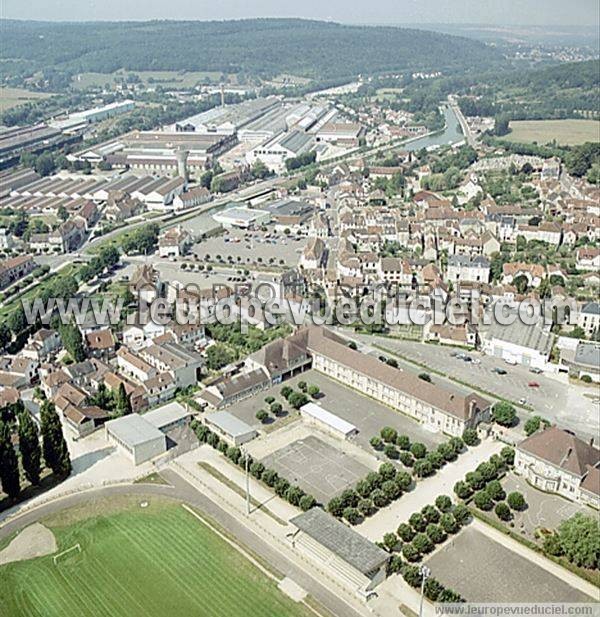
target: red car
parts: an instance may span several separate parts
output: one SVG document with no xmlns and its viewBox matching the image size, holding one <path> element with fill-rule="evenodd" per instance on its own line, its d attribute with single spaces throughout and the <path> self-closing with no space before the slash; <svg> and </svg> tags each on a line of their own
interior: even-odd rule
<svg viewBox="0 0 600 617">
<path fill-rule="evenodd" d="M 528 383 L 528 386 L 531 388 L 539 388 L 540 386 L 540 384 L 538 382 L 532 381 Z"/>
</svg>

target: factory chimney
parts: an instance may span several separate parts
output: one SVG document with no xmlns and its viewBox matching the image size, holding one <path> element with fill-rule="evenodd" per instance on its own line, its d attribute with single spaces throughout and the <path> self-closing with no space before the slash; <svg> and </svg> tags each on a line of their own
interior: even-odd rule
<svg viewBox="0 0 600 617">
<path fill-rule="evenodd" d="M 184 179 L 185 183 L 185 187 L 187 188 L 187 184 L 189 179 L 188 176 L 187 162 L 189 151 L 183 148 L 178 148 L 175 152 L 177 163 L 177 169 L 178 175 Z"/>
</svg>

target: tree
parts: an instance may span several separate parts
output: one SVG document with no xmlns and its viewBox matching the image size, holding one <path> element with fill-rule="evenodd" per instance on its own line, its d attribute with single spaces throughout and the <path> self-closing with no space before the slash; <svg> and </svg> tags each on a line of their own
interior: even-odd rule
<svg viewBox="0 0 600 617">
<path fill-rule="evenodd" d="M 422 579 L 420 568 L 417 566 L 407 565 L 403 567 L 401 572 L 404 580 L 408 584 L 413 588 L 417 588 L 421 585 Z"/>
<path fill-rule="evenodd" d="M 478 470 L 473 472 L 469 472 L 465 475 L 465 479 L 468 485 L 474 490 L 480 490 L 485 486 L 486 482 L 482 475 Z"/>
<path fill-rule="evenodd" d="M 306 381 L 299 381 L 297 385 L 298 385 L 299 390 L 304 393 L 306 393 L 307 389 L 307 385 Z"/>
<path fill-rule="evenodd" d="M 491 480 L 487 485 L 485 489 L 488 494 L 493 501 L 497 502 L 503 500 L 506 496 L 505 492 L 499 480 Z"/>
<path fill-rule="evenodd" d="M 399 453 L 397 449 L 392 445 L 390 444 L 386 444 L 383 450 L 386 457 L 394 460 L 399 458 Z"/>
<path fill-rule="evenodd" d="M 300 499 L 305 495 L 304 491 L 300 487 L 296 486 L 290 486 L 286 493 L 286 499 L 291 505 L 298 506 L 300 502 Z"/>
<path fill-rule="evenodd" d="M 461 499 L 467 499 L 473 493 L 473 489 L 467 482 L 463 481 L 458 481 L 454 486 L 453 490 L 456 495 Z"/>
<path fill-rule="evenodd" d="M 515 452 L 514 449 L 509 446 L 506 446 L 501 449 L 500 455 L 506 463 L 508 465 L 513 465 L 514 463 Z"/>
<path fill-rule="evenodd" d="M 509 493 L 507 498 L 507 502 L 511 509 L 518 511 L 521 511 L 525 509 L 527 505 L 524 496 L 519 492 L 515 491 L 510 493 Z"/>
<path fill-rule="evenodd" d="M 263 472 L 261 480 L 269 487 L 274 487 L 278 479 L 278 474 L 275 470 L 271 469 L 267 469 Z"/>
<path fill-rule="evenodd" d="M 421 532 L 425 531 L 427 525 L 427 521 L 424 516 L 420 513 L 414 513 L 409 517 L 409 522 L 412 528 L 417 532 Z"/>
<path fill-rule="evenodd" d="M 467 446 L 476 446 L 479 442 L 476 429 L 467 428 L 463 431 L 462 439 Z"/>
<path fill-rule="evenodd" d="M 452 514 L 459 525 L 463 526 L 470 520 L 471 516 L 468 507 L 463 504 L 457 504 L 453 509 Z"/>
<path fill-rule="evenodd" d="M 444 590 L 443 586 L 434 577 L 429 577 L 426 581 L 424 587 L 424 594 L 429 600 L 433 602 L 437 601 L 439 597 Z"/>
<path fill-rule="evenodd" d="M 560 540 L 558 534 L 552 534 L 545 537 L 543 544 L 543 548 L 544 552 L 550 555 L 555 556 L 560 556 L 564 554 Z"/>
<path fill-rule="evenodd" d="M 267 411 L 263 409 L 259 409 L 256 413 L 256 419 L 260 421 L 260 422 L 264 424 L 269 418 L 269 415 Z"/>
<path fill-rule="evenodd" d="M 524 427 L 525 435 L 529 436 L 538 431 L 541 425 L 541 416 L 537 415 L 530 418 L 525 422 Z"/>
<path fill-rule="evenodd" d="M 431 476 L 434 472 L 434 468 L 432 464 L 427 460 L 417 460 L 414 465 L 414 471 L 417 476 L 422 478 Z"/>
<path fill-rule="evenodd" d="M 42 452 L 46 466 L 50 468 L 55 475 L 61 478 L 67 477 L 71 473 L 72 467 L 69 453 L 62 429 L 61 423 L 54 404 L 50 401 L 44 401 L 42 405 L 40 414 L 41 418 Z"/>
<path fill-rule="evenodd" d="M 410 451 L 412 455 L 413 455 L 415 459 L 423 459 L 427 453 L 427 449 L 424 444 L 416 442 L 410 446 Z"/>
<path fill-rule="evenodd" d="M 415 461 L 413 456 L 407 451 L 401 451 L 399 454 L 399 459 L 402 463 L 404 465 L 407 467 L 413 467 Z"/>
<path fill-rule="evenodd" d="M 77 362 L 85 360 L 86 354 L 83 342 L 83 338 L 79 329 L 74 323 L 70 324 L 62 325 L 59 330 L 61 339 L 64 347 L 67 351 L 72 359 Z"/>
<path fill-rule="evenodd" d="M 435 504 L 438 510 L 443 513 L 446 513 L 450 511 L 452 507 L 452 501 L 450 497 L 446 495 L 440 495 L 435 499 Z"/>
<path fill-rule="evenodd" d="M 39 432 L 36 424 L 28 411 L 22 411 L 18 417 L 19 450 L 20 452 L 22 465 L 27 479 L 32 485 L 38 485 L 40 480 L 41 462 L 41 449 L 39 437 Z"/>
<path fill-rule="evenodd" d="M 412 544 L 420 553 L 425 554 L 430 552 L 434 549 L 434 545 L 428 535 L 424 533 L 418 533 L 413 540 Z"/>
<path fill-rule="evenodd" d="M 598 569 L 600 562 L 600 525 L 597 519 L 587 516 L 582 513 L 578 513 L 561 523 L 558 528 L 558 534 L 561 548 L 568 560 L 580 567 L 593 568 Z"/>
<path fill-rule="evenodd" d="M 270 404 L 270 412 L 276 416 L 278 416 L 282 414 L 283 410 L 282 404 L 278 402 L 274 402 Z"/>
<path fill-rule="evenodd" d="M 391 532 L 387 532 L 389 533 L 384 534 L 383 543 L 387 550 L 391 552 L 398 546 L 399 542 L 398 538 L 395 533 Z"/>
<path fill-rule="evenodd" d="M 285 386 L 281 389 L 280 393 L 283 398 L 287 400 L 293 391 L 293 389 L 289 386 Z"/>
<path fill-rule="evenodd" d="M 501 501 L 496 504 L 494 510 L 495 514 L 503 521 L 508 521 L 512 518 L 512 514 L 510 508 L 505 502 Z"/>
<path fill-rule="evenodd" d="M 371 500 L 372 499 L 365 498 L 360 500 L 357 507 L 359 511 L 364 517 L 368 517 L 373 513 L 375 509 Z"/>
<path fill-rule="evenodd" d="M 411 542 L 415 535 L 415 532 L 411 526 L 407 523 L 402 523 L 398 526 L 397 533 L 403 542 Z"/>
<path fill-rule="evenodd" d="M 387 463 L 383 463 L 379 466 L 378 473 L 380 477 L 384 480 L 382 481 L 391 480 L 395 477 L 396 473 L 394 466 L 390 463 L 386 462 Z"/>
<path fill-rule="evenodd" d="M 12 443 L 12 433 L 9 424 L 0 421 L 0 483 L 4 492 L 12 499 L 16 498 L 20 492 L 20 483 L 18 459 Z"/>
<path fill-rule="evenodd" d="M 11 332 L 8 326 L 4 321 L 0 325 L 0 348 L 4 349 L 11 340 L 12 337 Z"/>
<path fill-rule="evenodd" d="M 444 588 L 441 592 L 437 598 L 437 601 L 441 603 L 458 603 L 465 602 L 464 598 L 460 594 L 449 588 Z"/>
<path fill-rule="evenodd" d="M 341 501 L 343 508 L 350 507 L 356 507 L 359 501 L 359 497 L 357 493 L 351 489 L 345 489 L 340 496 Z"/>
<path fill-rule="evenodd" d="M 478 465 L 476 472 L 480 474 L 486 483 L 497 477 L 497 470 L 494 464 L 490 462 L 483 462 Z"/>
<path fill-rule="evenodd" d="M 252 166 L 250 171 L 253 178 L 258 179 L 262 179 L 266 178 L 269 174 L 269 170 L 261 159 L 257 159 Z"/>
<path fill-rule="evenodd" d="M 488 494 L 485 490 L 481 490 L 476 493 L 473 500 L 476 506 L 480 509 L 486 511 L 491 510 L 493 506 L 492 500 Z"/>
<path fill-rule="evenodd" d="M 386 443 L 393 444 L 395 443 L 398 436 L 397 430 L 391 427 L 387 426 L 382 428 L 380 432 L 381 437 Z"/>
<path fill-rule="evenodd" d="M 493 408 L 492 415 L 494 421 L 502 426 L 509 427 L 513 426 L 516 422 L 517 416 L 515 408 L 509 403 L 504 401 L 500 401 L 495 404 Z"/>
<path fill-rule="evenodd" d="M 383 443 L 382 441 L 379 437 L 375 436 L 370 439 L 370 444 L 373 448 L 377 450 L 381 450 L 383 447 Z"/>
<path fill-rule="evenodd" d="M 442 528 L 442 527 L 434 523 L 427 525 L 426 532 L 431 541 L 435 543 L 435 544 L 439 544 L 445 540 L 447 536 L 446 532 Z"/>
<path fill-rule="evenodd" d="M 260 480 L 265 469 L 265 465 L 257 461 L 256 461 L 251 464 L 249 468 L 250 474 L 256 478 L 256 479 Z"/>
<path fill-rule="evenodd" d="M 308 393 L 311 398 L 315 399 L 319 396 L 320 392 L 320 388 L 318 386 L 314 385 L 310 385 L 308 388 Z"/>
<path fill-rule="evenodd" d="M 299 409 L 310 401 L 309 400 L 305 393 L 299 392 L 293 392 L 289 395 L 288 400 L 289 404 L 295 409 Z"/>
<path fill-rule="evenodd" d="M 408 451 L 410 448 L 410 440 L 408 436 L 406 435 L 398 435 L 396 439 L 396 445 L 401 449 L 399 450 Z"/>
<path fill-rule="evenodd" d="M 459 527 L 453 515 L 449 513 L 446 513 L 441 516 L 440 521 L 440 527 L 448 534 L 453 534 L 457 532 Z"/>
<path fill-rule="evenodd" d="M 399 470 L 396 473 L 394 480 L 403 492 L 408 490 L 412 483 L 411 477 L 407 472 Z"/>
<path fill-rule="evenodd" d="M 448 443 L 453 449 L 457 455 L 461 453 L 463 450 L 465 445 L 463 439 L 459 437 L 452 437 L 448 442 Z"/>
<path fill-rule="evenodd" d="M 417 548 L 411 543 L 407 543 L 403 545 L 402 554 L 407 561 L 412 562 L 417 561 L 421 558 L 421 554 Z"/>
<path fill-rule="evenodd" d="M 404 564 L 404 563 L 400 555 L 396 554 L 391 556 L 391 558 L 388 564 L 387 572 L 390 574 L 400 573 Z"/>
<path fill-rule="evenodd" d="M 10 313 L 7 319 L 7 325 L 10 330 L 14 336 L 19 336 L 26 329 L 27 325 L 27 319 L 23 308 L 20 304 L 17 308 Z"/>
<path fill-rule="evenodd" d="M 436 508 L 431 505 L 427 505 L 422 508 L 421 513 L 425 518 L 428 523 L 437 523 L 440 518 L 440 514 Z"/>
<path fill-rule="evenodd" d="M 437 453 L 442 456 L 444 460 L 449 462 L 456 460 L 457 454 L 452 446 L 448 443 L 440 443 L 437 448 Z"/>
<path fill-rule="evenodd" d="M 343 512 L 343 518 L 347 520 L 351 525 L 357 524 L 361 519 L 360 513 L 357 508 L 353 507 L 346 507 Z"/>
<path fill-rule="evenodd" d="M 402 493 L 400 488 L 393 480 L 389 480 L 382 483 L 381 489 L 384 493 L 390 502 L 398 498 Z"/>
<path fill-rule="evenodd" d="M 274 403 L 275 399 L 273 396 L 268 396 L 263 400 L 269 405 L 272 405 L 270 404 Z"/>
<path fill-rule="evenodd" d="M 209 370 L 218 370 L 234 361 L 237 357 L 234 351 L 222 343 L 216 343 L 210 346 L 206 351 L 206 365 Z"/>
<path fill-rule="evenodd" d="M 115 410 L 118 416 L 123 416 L 128 415 L 132 413 L 132 409 L 131 402 L 130 398 L 126 391 L 124 384 L 121 382 L 118 388 L 115 403 Z"/>
<path fill-rule="evenodd" d="M 275 484 L 275 491 L 278 496 L 283 498 L 285 496 L 290 485 L 288 481 L 283 478 L 279 478 Z"/>
<path fill-rule="evenodd" d="M 444 466 L 446 462 L 443 456 L 437 451 L 432 451 L 434 452 L 429 452 L 426 456 L 424 460 L 430 463 L 434 469 L 439 469 Z"/>
<path fill-rule="evenodd" d="M 300 499 L 299 506 L 302 511 L 308 511 L 316 505 L 316 499 L 311 495 L 303 495 Z"/>
<path fill-rule="evenodd" d="M 377 488 L 371 493 L 371 497 L 374 504 L 377 508 L 381 508 L 386 506 L 389 504 L 389 500 L 385 493 L 381 489 Z"/>
</svg>

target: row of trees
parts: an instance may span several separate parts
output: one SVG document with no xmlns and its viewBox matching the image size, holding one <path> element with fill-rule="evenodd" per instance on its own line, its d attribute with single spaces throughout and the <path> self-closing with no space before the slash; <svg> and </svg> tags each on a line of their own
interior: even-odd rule
<svg viewBox="0 0 600 617">
<path fill-rule="evenodd" d="M 298 507 L 305 512 L 318 504 L 316 499 L 296 485 L 292 485 L 289 481 L 279 475 L 275 470 L 266 468 L 261 462 L 253 460 L 251 456 L 245 457 L 239 448 L 229 445 L 207 427 L 195 420 L 191 426 L 201 443 L 206 443 L 223 454 L 235 464 L 244 469 L 249 465 L 249 471 L 255 478 L 274 490 L 279 497 L 287 500 L 290 504 Z"/>
<path fill-rule="evenodd" d="M 21 481 L 19 465 L 19 457 L 25 477 L 30 484 L 36 486 L 40 483 L 42 468 L 42 457 L 46 467 L 48 467 L 58 479 L 65 479 L 71 472 L 71 461 L 59 417 L 52 402 L 44 401 L 41 406 L 41 432 L 38 428 L 32 417 L 20 401 L 20 409 L 16 416 L 16 421 L 0 420 L 0 483 L 4 492 L 13 500 L 19 496 L 21 489 Z M 19 439 L 19 456 L 18 456 L 11 440 L 16 428 Z"/>
<path fill-rule="evenodd" d="M 461 527 L 468 523 L 471 517 L 468 508 L 463 504 L 453 504 L 451 498 L 446 495 L 439 495 L 435 501 L 435 505 L 430 504 L 423 507 L 420 512 L 413 513 L 406 522 L 400 524 L 396 531 L 386 533 L 380 545 L 389 552 L 401 553 L 403 558 L 409 562 L 419 562 L 423 556 L 433 551 L 435 545 L 443 543 L 448 536 L 458 533 Z"/>
<path fill-rule="evenodd" d="M 335 517 L 344 519 L 353 525 L 358 523 L 364 518 L 371 516 L 379 509 L 400 498 L 404 492 L 408 491 L 412 485 L 412 478 L 406 471 L 396 470 L 391 463 L 387 462 L 380 465 L 378 472 L 371 472 L 364 478 L 358 481 L 354 489 L 347 489 L 339 496 L 334 497 L 327 503 L 327 511 Z"/>
<path fill-rule="evenodd" d="M 578 513 L 561 523 L 555 533 L 546 537 L 543 544 L 543 548 L 546 553 L 553 556 L 563 556 L 572 563 L 580 567 L 598 569 L 600 565 L 600 523 L 597 517 L 593 518 L 582 513 Z"/>
<path fill-rule="evenodd" d="M 432 576 L 426 579 L 424 587 L 424 594 L 431 602 L 452 603 L 464 603 L 465 599 L 457 592 L 444 586 Z M 401 567 L 400 572 L 404 580 L 412 587 L 418 589 L 422 583 L 422 575 L 419 567 L 414 565 L 406 564 Z"/>
<path fill-rule="evenodd" d="M 435 450 L 429 452 L 424 444 L 417 442 L 412 443 L 407 435 L 398 433 L 396 429 L 386 426 L 380 430 L 380 436 L 371 437 L 370 444 L 374 449 L 382 451 L 390 459 L 399 460 L 407 467 L 412 468 L 414 474 L 418 477 L 427 477 L 432 475 L 447 463 L 455 460 L 464 449 L 465 441 L 458 437 L 453 437 L 445 443 L 439 444 Z"/>
</svg>

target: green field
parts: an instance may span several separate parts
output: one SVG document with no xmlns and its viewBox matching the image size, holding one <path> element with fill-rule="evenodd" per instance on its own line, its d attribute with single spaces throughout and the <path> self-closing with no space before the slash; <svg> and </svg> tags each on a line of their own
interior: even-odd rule
<svg viewBox="0 0 600 617">
<path fill-rule="evenodd" d="M 140 499 L 121 498 L 119 505 L 99 500 L 91 513 L 89 504 L 77 510 L 68 511 L 56 518 L 43 521 L 55 534 L 60 551 L 80 542 L 82 553 L 72 553 L 54 565 L 51 555 L 0 567 L 0 614 L 4 617 L 115 617 L 215 616 L 307 617 L 314 614 L 303 605 L 295 603 L 276 588 L 276 584 L 237 551 L 180 505 L 153 497 L 146 508 L 140 507 Z"/>
<path fill-rule="evenodd" d="M 546 120 L 524 121 L 511 121 L 509 125 L 511 132 L 501 138 L 512 142 L 545 144 L 555 140 L 560 145 L 576 145 L 588 142 L 598 142 L 600 138 L 600 121 L 570 119 L 572 120 Z"/>
<path fill-rule="evenodd" d="M 0 90 L 0 114 L 8 109 L 33 101 L 40 99 L 47 98 L 52 95 L 47 93 L 33 92 L 19 88 L 1 87 Z"/>
</svg>

